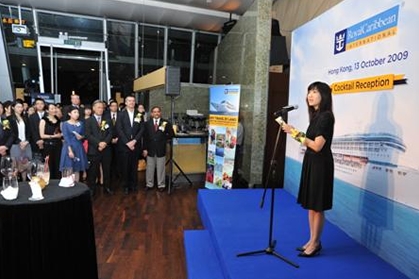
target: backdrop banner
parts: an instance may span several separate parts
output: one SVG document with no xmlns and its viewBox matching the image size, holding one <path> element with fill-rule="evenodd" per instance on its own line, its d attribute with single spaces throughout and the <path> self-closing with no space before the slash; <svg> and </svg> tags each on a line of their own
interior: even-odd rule
<svg viewBox="0 0 419 279">
<path fill-rule="evenodd" d="M 309 120 L 306 101 L 308 85 L 318 80 L 330 83 L 333 94 L 333 109 L 336 121 L 332 145 L 335 167 L 333 210 L 327 211 L 327 218 L 369 249 L 399 269 L 410 278 L 419 278 L 419 264 L 417 257 L 419 242 L 419 227 L 415 225 L 419 223 L 419 161 L 418 128 L 416 112 L 419 106 L 419 77 L 419 58 L 416 37 L 419 20 L 419 6 L 417 0 L 373 0 L 369 1 L 345 0 L 323 14 L 293 31 L 290 76 L 290 104 L 298 104 L 301 110 L 289 112 L 288 122 L 303 131 L 308 127 Z M 304 149 L 288 136 L 285 165 L 284 188 L 297 196 Z M 371 273 L 365 277 L 375 277 Z"/>
<path fill-rule="evenodd" d="M 416 1 L 386 1 L 367 1 L 356 13 L 350 13 L 339 5 L 317 19 L 296 30 L 293 34 L 293 48 L 290 87 L 290 103 L 306 107 L 307 86 L 313 81 L 321 80 L 330 84 L 333 91 L 333 104 L 336 121 L 334 138 L 332 148 L 335 161 L 335 178 L 400 203 L 419 209 L 419 188 L 417 184 L 419 180 L 419 146 L 417 142 L 417 125 L 414 113 L 419 104 L 418 83 L 419 57 L 416 53 L 417 45 L 413 35 L 416 31 L 411 22 L 418 22 L 418 11 Z M 308 116 L 306 108 L 289 114 L 289 122 L 304 130 L 308 125 Z M 290 143 L 287 146 L 287 156 L 300 162 L 303 154 L 300 147 Z"/>
</svg>

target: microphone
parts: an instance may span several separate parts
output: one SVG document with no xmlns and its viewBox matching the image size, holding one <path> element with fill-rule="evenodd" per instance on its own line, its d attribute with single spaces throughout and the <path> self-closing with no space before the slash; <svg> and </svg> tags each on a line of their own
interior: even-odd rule
<svg viewBox="0 0 419 279">
<path fill-rule="evenodd" d="M 278 110 L 279 111 L 274 112 L 274 115 L 275 117 L 280 116 L 287 112 L 297 109 L 298 109 L 298 105 L 290 105 L 286 106 Z"/>
</svg>

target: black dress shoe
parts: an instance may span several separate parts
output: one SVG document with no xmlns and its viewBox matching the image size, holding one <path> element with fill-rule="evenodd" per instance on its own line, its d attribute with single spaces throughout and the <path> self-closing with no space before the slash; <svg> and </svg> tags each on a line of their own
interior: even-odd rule
<svg viewBox="0 0 419 279">
<path fill-rule="evenodd" d="M 144 191 L 146 191 L 146 192 L 151 190 L 153 188 L 151 187 L 146 187 L 148 186 L 144 187 Z"/>
<path fill-rule="evenodd" d="M 165 187 L 159 187 L 158 190 L 159 192 L 163 192 L 165 189 Z"/>
<path fill-rule="evenodd" d="M 296 251 L 302 252 L 306 250 L 305 249 L 304 246 L 299 246 L 301 247 L 296 247 Z"/>
<path fill-rule="evenodd" d="M 313 257 L 318 255 L 322 249 L 322 246 L 320 242 L 319 244 L 311 253 L 307 253 L 304 251 L 298 254 L 299 257 Z"/>
<path fill-rule="evenodd" d="M 296 251 L 302 252 L 306 250 L 307 249 L 303 246 L 299 246 L 301 247 L 296 247 Z M 319 243 L 319 244 L 321 248 L 321 240 Z"/>
</svg>

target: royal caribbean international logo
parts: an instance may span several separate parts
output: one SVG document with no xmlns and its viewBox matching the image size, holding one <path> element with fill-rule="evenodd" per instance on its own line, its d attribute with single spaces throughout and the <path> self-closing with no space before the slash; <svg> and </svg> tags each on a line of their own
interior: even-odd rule
<svg viewBox="0 0 419 279">
<path fill-rule="evenodd" d="M 346 29 L 335 34 L 335 49 L 334 53 L 336 54 L 342 52 L 346 50 L 346 41 L 345 43 L 346 35 Z"/>
<path fill-rule="evenodd" d="M 334 44 L 334 54 L 338 54 L 343 52 L 388 38 L 397 34 L 397 29 L 399 14 L 399 5 L 398 5 L 371 17 L 350 27 L 335 33 Z"/>
</svg>

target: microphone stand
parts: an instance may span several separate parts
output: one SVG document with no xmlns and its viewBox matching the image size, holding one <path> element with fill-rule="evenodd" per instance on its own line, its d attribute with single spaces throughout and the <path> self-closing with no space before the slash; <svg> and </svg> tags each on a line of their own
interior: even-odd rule
<svg viewBox="0 0 419 279">
<path fill-rule="evenodd" d="M 247 252 L 237 254 L 237 257 L 247 256 L 251 255 L 262 254 L 272 255 L 276 257 L 297 268 L 299 268 L 299 265 L 293 262 L 281 255 L 275 251 L 276 241 L 277 240 L 273 240 L 273 228 L 274 212 L 275 192 L 275 188 L 272 183 L 271 190 L 271 197 L 270 212 L 269 229 L 268 246 L 264 249 Z M 281 121 L 277 134 L 274 149 L 271 160 L 267 177 L 265 181 L 264 187 L 264 191 L 262 196 L 260 204 L 260 208 L 263 208 L 266 194 L 268 188 L 268 184 L 272 174 L 277 164 L 275 157 L 281 133 L 282 122 Z"/>
</svg>

